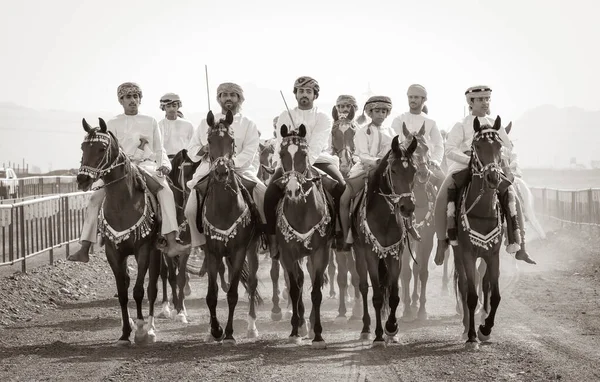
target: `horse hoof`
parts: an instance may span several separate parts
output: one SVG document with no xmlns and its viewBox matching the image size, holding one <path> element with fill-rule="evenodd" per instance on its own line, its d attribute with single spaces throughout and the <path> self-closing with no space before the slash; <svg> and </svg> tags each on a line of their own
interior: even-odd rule
<svg viewBox="0 0 600 382">
<path fill-rule="evenodd" d="M 148 334 L 146 331 L 142 330 L 138 330 L 135 335 L 134 338 L 134 342 L 139 345 L 140 345 L 144 344 L 148 342 Z"/>
<path fill-rule="evenodd" d="M 393 332 L 390 332 L 386 329 L 384 327 L 384 332 L 386 336 L 391 337 L 393 337 L 397 335 L 398 331 L 398 327 L 395 328 L 397 329 Z"/>
<path fill-rule="evenodd" d="M 386 344 L 384 340 L 374 340 L 372 346 L 373 348 L 384 347 L 386 346 Z"/>
<path fill-rule="evenodd" d="M 275 312 L 271 312 L 271 319 L 274 321 L 278 321 L 282 320 L 283 316 L 284 315 L 280 312 L 276 313 Z"/>
<path fill-rule="evenodd" d="M 327 347 L 327 345 L 325 341 L 324 340 L 318 341 L 314 341 L 313 339 L 312 343 L 312 347 L 316 349 L 326 349 Z"/>
<path fill-rule="evenodd" d="M 177 311 L 176 310 L 172 310 L 171 312 L 170 310 L 170 317 L 168 317 L 172 320 L 176 320 L 176 319 L 178 315 Z"/>
<path fill-rule="evenodd" d="M 477 332 L 478 339 L 483 342 L 489 341 L 491 336 L 491 333 L 486 336 L 481 332 L 481 328 L 479 328 Z"/>
<path fill-rule="evenodd" d="M 475 341 L 473 342 L 469 342 L 469 341 L 465 343 L 465 349 L 471 351 L 475 351 L 479 350 L 479 343 Z"/>
<path fill-rule="evenodd" d="M 232 347 L 236 345 L 236 340 L 232 338 L 230 339 L 224 339 L 222 342 L 223 346 Z"/>
<path fill-rule="evenodd" d="M 297 345 L 301 345 L 302 341 L 302 338 L 299 336 L 290 336 L 288 340 L 289 343 Z"/>
<path fill-rule="evenodd" d="M 131 345 L 131 341 L 129 340 L 119 340 L 113 345 L 116 347 L 130 347 Z"/>
<path fill-rule="evenodd" d="M 399 337 L 398 335 L 392 335 L 394 336 L 387 335 L 385 338 L 386 345 L 387 344 L 397 344 L 400 342 Z"/>
<path fill-rule="evenodd" d="M 148 331 L 147 336 L 147 343 L 155 343 L 156 341 L 156 335 L 155 331 L 151 329 L 151 330 Z"/>
<path fill-rule="evenodd" d="M 309 332 L 309 325 L 310 325 L 308 321 L 306 321 L 305 324 L 301 325 L 298 330 L 298 333 L 301 338 L 303 338 L 307 336 Z"/>
<path fill-rule="evenodd" d="M 172 311 L 171 310 L 168 302 L 166 302 L 162 304 L 162 308 L 158 315 L 156 316 L 159 318 L 171 318 Z"/>
<path fill-rule="evenodd" d="M 313 340 L 315 337 L 315 333 L 313 329 L 310 329 L 308 335 L 308 339 L 309 339 Z"/>
<path fill-rule="evenodd" d="M 174 321 L 179 323 L 188 324 L 188 322 L 187 318 L 183 312 L 176 314 Z"/>
<path fill-rule="evenodd" d="M 365 341 L 369 341 L 370 343 L 371 338 L 371 334 L 369 333 L 361 333 L 360 336 L 359 340 L 364 342 Z"/>
<path fill-rule="evenodd" d="M 250 339 L 258 338 L 259 334 L 257 329 L 247 330 L 247 338 L 252 338 Z"/>
<path fill-rule="evenodd" d="M 347 321 L 346 317 L 342 315 L 338 315 L 334 320 L 334 323 L 339 324 L 345 324 Z"/>
<path fill-rule="evenodd" d="M 418 319 L 424 321 L 428 319 L 428 315 L 426 311 L 419 311 L 418 314 Z"/>
<path fill-rule="evenodd" d="M 468 338 L 468 334 L 469 333 L 465 332 L 461 335 L 461 339 L 463 340 L 467 340 Z"/>
</svg>

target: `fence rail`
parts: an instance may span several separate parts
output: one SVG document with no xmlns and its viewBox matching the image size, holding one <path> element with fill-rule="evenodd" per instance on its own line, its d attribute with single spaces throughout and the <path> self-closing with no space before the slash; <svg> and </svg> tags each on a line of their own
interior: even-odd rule
<svg viewBox="0 0 600 382">
<path fill-rule="evenodd" d="M 53 262 L 53 249 L 74 241 L 79 238 L 87 203 L 91 194 L 90 192 L 75 192 L 73 193 L 34 198 L 10 204 L 0 204 L 0 267 L 21 262 L 22 271 L 27 272 L 27 259 L 49 251 L 49 262 Z"/>
<path fill-rule="evenodd" d="M 64 194 L 78 191 L 77 190 L 76 176 L 35 176 L 33 177 L 17 178 L 16 193 L 19 198 L 30 196 L 43 195 Z M 0 180 L 0 199 L 10 197 L 12 193 L 9 181 Z"/>
<path fill-rule="evenodd" d="M 534 206 L 537 214 L 541 216 L 563 222 L 584 225 L 600 226 L 600 189 L 595 188 L 572 190 L 563 190 L 548 188 L 541 188 L 533 187 L 531 190 L 534 197 Z"/>
</svg>

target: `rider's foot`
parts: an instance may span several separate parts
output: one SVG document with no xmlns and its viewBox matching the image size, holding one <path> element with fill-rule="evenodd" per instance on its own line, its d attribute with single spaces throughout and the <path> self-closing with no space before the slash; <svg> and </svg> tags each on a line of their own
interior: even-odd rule
<svg viewBox="0 0 600 382">
<path fill-rule="evenodd" d="M 81 246 L 81 248 L 73 254 L 67 257 L 67 260 L 71 261 L 80 262 L 86 263 L 89 262 L 89 251 L 92 243 L 88 241 L 82 241 Z"/>
<path fill-rule="evenodd" d="M 536 262 L 532 259 L 524 248 L 523 248 L 516 252 L 515 259 L 523 261 L 530 264 L 536 264 Z"/>
<path fill-rule="evenodd" d="M 188 254 L 191 248 L 191 245 L 183 245 L 177 242 L 176 238 L 176 234 L 174 231 L 166 235 L 167 243 L 167 247 L 165 252 L 168 257 L 182 256 Z"/>
<path fill-rule="evenodd" d="M 443 264 L 445 257 L 445 252 L 448 247 L 448 244 L 446 239 L 441 239 L 443 240 L 438 240 L 438 243 L 436 253 L 434 260 L 435 264 L 439 266 Z"/>
</svg>

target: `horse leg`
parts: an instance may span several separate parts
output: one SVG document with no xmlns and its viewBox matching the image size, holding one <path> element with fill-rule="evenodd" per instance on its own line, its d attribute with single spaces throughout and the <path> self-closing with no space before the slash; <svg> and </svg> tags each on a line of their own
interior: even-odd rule
<svg viewBox="0 0 600 382">
<path fill-rule="evenodd" d="M 258 242 L 245 254 L 248 261 L 249 274 L 248 281 L 248 287 L 250 298 L 250 304 L 248 318 L 247 338 L 257 338 L 259 334 L 256 325 L 256 317 L 257 296 L 256 297 L 258 283 L 257 274 L 259 265 Z"/>
<path fill-rule="evenodd" d="M 148 340 L 148 333 L 146 328 L 144 328 L 145 323 L 142 308 L 144 297 L 144 281 L 150 264 L 151 248 L 149 244 L 145 244 L 140 248 L 136 254 L 136 259 L 138 264 L 138 268 L 136 280 L 133 290 L 133 296 L 136 303 L 137 320 L 136 325 L 137 326 L 134 340 L 136 344 L 145 344 Z"/>
<path fill-rule="evenodd" d="M 390 311 L 385 326 L 386 341 L 395 343 L 399 342 L 397 337 L 398 331 L 398 326 L 396 316 L 397 308 L 400 302 L 399 291 L 399 281 L 402 263 L 392 258 L 388 257 L 386 263 L 388 276 L 387 279 L 387 285 L 384 285 L 389 295 L 389 305 Z"/>
<path fill-rule="evenodd" d="M 292 313 L 291 320 L 292 330 L 289 339 L 290 342 L 299 345 L 301 344 L 302 338 L 299 334 L 299 325 L 300 319 L 298 309 L 299 302 L 300 296 L 300 289 L 298 283 L 299 276 L 298 272 L 303 272 L 299 267 L 297 262 L 293 262 L 295 263 L 291 267 L 292 269 L 287 271 L 290 282 L 289 285 L 290 299 L 292 303 Z"/>
<path fill-rule="evenodd" d="M 221 283 L 221 289 L 225 292 L 223 293 L 228 293 L 228 292 L 230 288 L 230 284 L 226 281 L 225 276 L 225 265 L 224 261 L 220 261 L 218 264 L 218 272 L 220 277 Z M 230 273 L 229 277 L 231 281 L 232 276 Z"/>
<path fill-rule="evenodd" d="M 449 262 L 450 248 L 447 248 L 445 252 L 445 257 L 443 267 L 442 289 L 441 292 L 442 296 L 447 296 L 449 293 L 449 270 L 448 272 Z"/>
<path fill-rule="evenodd" d="M 154 310 L 154 305 L 157 298 L 158 292 L 157 284 L 160 271 L 160 266 L 162 255 L 162 253 L 156 249 L 153 248 L 149 249 L 150 262 L 148 271 L 149 273 L 149 281 L 147 289 L 149 308 L 148 337 L 148 342 L 152 343 L 156 342 L 156 334 Z M 173 298 L 177 298 L 175 294 Z"/>
<path fill-rule="evenodd" d="M 465 253 L 464 260 L 464 267 L 467 283 L 467 295 L 468 317 L 468 337 L 466 347 L 474 350 L 478 349 L 478 344 L 477 335 L 475 329 L 475 312 L 478 302 L 478 297 L 476 283 L 476 260 L 471 253 Z"/>
<path fill-rule="evenodd" d="M 355 248 L 355 261 L 359 284 L 358 288 L 361 294 L 363 317 L 362 315 L 363 326 L 360 337 L 360 341 L 370 341 L 370 327 L 371 321 L 368 309 L 368 298 L 367 300 L 368 292 L 368 273 L 365 255 L 365 247 Z"/>
<path fill-rule="evenodd" d="M 479 326 L 478 336 L 481 341 L 485 341 L 489 340 L 493 326 L 494 326 L 495 315 L 501 299 L 499 287 L 499 259 L 497 253 L 495 256 L 491 256 L 490 263 L 488 266 L 488 272 L 489 276 L 488 281 L 489 292 L 491 293 L 490 300 L 490 308 L 484 324 Z"/>
<path fill-rule="evenodd" d="M 187 316 L 184 305 L 184 299 L 186 294 L 185 289 L 188 284 L 189 278 L 188 274 L 186 271 L 189 254 L 184 256 L 180 256 L 177 272 L 176 278 L 178 294 L 177 295 L 177 299 L 175 303 L 175 309 L 177 313 L 174 319 L 177 322 L 188 324 Z"/>
<path fill-rule="evenodd" d="M 366 258 L 367 267 L 371 282 L 373 293 L 372 301 L 376 316 L 376 321 L 375 338 L 373 342 L 373 346 L 384 346 L 385 344 L 383 336 L 382 315 L 383 299 L 384 301 L 383 289 L 379 279 L 379 259 L 376 254 L 369 250 L 367 253 Z"/>
<path fill-rule="evenodd" d="M 178 291 L 177 280 L 177 269 L 176 260 L 172 258 L 167 260 L 169 265 L 168 268 L 169 269 L 168 280 L 171 287 L 172 297 L 173 309 L 170 313 L 170 318 L 174 318 L 176 315 L 175 305 L 179 299 L 179 295 L 183 292 Z"/>
<path fill-rule="evenodd" d="M 127 256 L 121 255 L 113 248 L 107 245 L 106 252 L 107 259 L 115 277 L 116 285 L 118 294 L 119 304 L 121 308 L 122 318 L 122 335 L 115 344 L 115 346 L 127 346 L 131 345 L 129 338 L 132 331 L 132 325 L 133 323 L 130 318 L 127 306 L 128 302 L 128 291 L 130 283 L 130 278 L 127 269 Z"/>
<path fill-rule="evenodd" d="M 222 341 L 224 337 L 224 332 L 218 321 L 216 310 L 218 299 L 218 285 L 217 283 L 218 263 L 222 261 L 222 257 L 212 253 L 205 252 L 205 261 L 207 261 L 208 273 L 208 286 L 206 298 L 206 302 L 209 309 L 210 319 L 210 330 L 209 341 Z"/>
<path fill-rule="evenodd" d="M 483 299 L 483 303 L 481 309 L 481 316 L 480 321 L 482 324 L 485 320 L 490 309 L 489 306 L 490 281 L 490 273 L 486 271 L 483 276 L 481 282 L 481 295 L 480 300 Z"/>
<path fill-rule="evenodd" d="M 428 316 L 426 308 L 426 303 L 427 299 L 426 294 L 427 290 L 427 286 L 429 275 L 429 268 L 427 265 L 429 261 L 433 247 L 433 232 L 431 232 L 431 235 L 426 237 L 426 240 L 424 240 L 418 245 L 419 251 L 419 258 L 422 265 L 419 270 L 419 277 L 421 288 L 421 292 L 420 296 L 419 303 L 418 319 L 423 320 L 427 320 Z"/>
<path fill-rule="evenodd" d="M 348 253 L 347 262 L 351 277 L 351 281 L 354 291 L 354 299 L 353 303 L 352 314 L 349 320 L 360 320 L 363 315 L 363 307 L 362 294 L 360 290 L 360 279 L 357 271 L 355 254 L 353 250 Z"/>
<path fill-rule="evenodd" d="M 334 257 L 335 257 L 333 249 L 329 249 L 328 252 L 328 276 L 329 274 L 330 285 L 329 298 L 334 298 L 336 297 L 335 286 L 333 282 L 335 278 L 336 270 L 336 263 Z M 340 295 L 341 297 L 341 293 L 340 291 Z"/>
<path fill-rule="evenodd" d="M 476 310 L 476 314 L 479 313 L 482 309 L 483 295 L 482 290 L 483 292 L 482 285 L 483 285 L 482 280 L 485 276 L 487 267 L 487 263 L 481 258 L 479 261 L 479 265 L 476 269 L 475 275 L 476 289 L 478 296 L 480 296 L 478 299 L 478 304 Z"/>
<path fill-rule="evenodd" d="M 291 286 L 288 272 L 284 272 L 285 289 L 283 293 L 284 296 L 287 296 L 287 303 L 285 319 L 291 318 L 293 311 L 292 307 L 292 303 L 290 291 Z"/>
<path fill-rule="evenodd" d="M 280 268 L 279 260 L 271 259 L 271 263 L 270 276 L 272 281 L 273 293 L 272 300 L 273 306 L 271 312 L 271 319 L 274 321 L 278 321 L 282 319 L 281 309 L 279 305 L 279 292 L 280 294 L 278 280 L 279 280 Z"/>
<path fill-rule="evenodd" d="M 246 257 L 245 248 L 238 249 L 232 256 L 234 256 L 231 262 L 230 273 L 231 271 L 231 280 L 230 287 L 227 293 L 228 311 L 228 317 L 225 329 L 225 337 L 223 341 L 223 345 L 235 345 L 236 342 L 233 336 L 233 324 L 235 308 L 238 301 L 238 289 L 242 267 Z"/>
<path fill-rule="evenodd" d="M 297 310 L 297 314 L 299 318 L 298 325 L 299 326 L 298 333 L 301 338 L 307 337 L 309 333 L 309 322 L 305 318 L 305 306 L 303 302 L 304 273 L 304 272 L 299 263 L 296 261 L 297 273 L 297 279 L 298 293 Z"/>
<path fill-rule="evenodd" d="M 423 266 L 427 267 L 427 264 L 423 264 L 421 259 L 419 245 L 417 244 L 414 249 L 414 255 L 418 262 L 414 262 L 412 270 L 413 276 L 413 291 L 411 299 L 411 307 L 416 309 L 419 299 L 419 284 L 420 282 L 419 278 L 420 270 Z"/>
<path fill-rule="evenodd" d="M 337 281 L 339 289 L 339 304 L 338 315 L 335 320 L 335 322 L 346 322 L 346 318 L 345 316 L 347 311 L 346 306 L 346 299 L 348 283 L 348 274 L 347 257 L 352 255 L 351 253 L 342 251 L 335 251 L 335 255 L 338 266 L 338 270 Z M 330 279 L 330 283 L 333 284 L 333 279 Z"/>
<path fill-rule="evenodd" d="M 407 250 L 404 250 L 401 258 L 402 264 L 400 275 L 402 287 L 402 292 L 403 298 L 402 300 L 404 307 L 402 319 L 404 321 L 412 321 L 413 319 L 411 307 L 410 284 L 412 274 L 410 265 L 411 261 L 411 257 Z"/>
<path fill-rule="evenodd" d="M 322 293 L 322 289 L 329 251 L 328 252 L 329 242 L 327 247 L 319 249 L 313 256 L 314 262 L 314 274 L 311 293 L 312 307 L 314 314 L 314 325 L 312 325 L 312 330 L 314 330 L 314 337 L 312 342 L 312 346 L 318 348 L 326 348 L 326 343 L 322 336 L 321 313 Z M 340 300 L 344 300 L 345 293 L 340 287 Z M 330 284 L 334 281 L 330 279 Z M 341 266 L 339 271 L 341 274 Z"/>
<path fill-rule="evenodd" d="M 464 330 L 462 336 L 462 338 L 466 340 L 469 326 L 469 313 L 467 303 L 467 280 L 465 270 L 464 262 L 462 258 L 463 254 L 459 249 L 454 249 L 454 256 L 455 267 L 454 274 L 455 286 L 457 293 L 456 298 L 457 302 L 456 305 L 457 313 L 462 316 Z"/>
<path fill-rule="evenodd" d="M 169 272 L 168 264 L 169 260 L 167 259 L 165 255 L 161 254 L 161 260 L 160 275 L 162 283 L 163 296 L 161 312 L 156 316 L 163 318 L 170 318 L 171 314 L 170 304 L 169 303 L 167 287 Z"/>
</svg>

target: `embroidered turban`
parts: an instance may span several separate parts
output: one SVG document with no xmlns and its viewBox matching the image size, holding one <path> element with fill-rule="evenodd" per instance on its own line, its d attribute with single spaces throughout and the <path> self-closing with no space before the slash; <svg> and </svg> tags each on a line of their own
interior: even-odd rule
<svg viewBox="0 0 600 382">
<path fill-rule="evenodd" d="M 386 96 L 372 96 L 366 101 L 364 108 L 365 112 L 370 116 L 373 109 L 388 109 L 388 115 L 392 108 L 392 102 L 390 98 Z"/>
<path fill-rule="evenodd" d="M 356 109 L 358 109 L 356 98 L 350 95 L 341 95 L 337 98 L 336 105 L 336 106 L 345 105 L 343 104 L 348 104 L 352 106 Z"/>
<path fill-rule="evenodd" d="M 418 96 L 422 97 L 426 99 L 427 97 L 427 92 L 425 88 L 421 85 L 417 84 L 414 84 L 408 87 L 407 96 Z"/>
<path fill-rule="evenodd" d="M 467 89 L 465 93 L 467 103 L 469 103 L 471 98 L 488 97 L 492 96 L 491 95 L 492 90 L 489 86 L 481 85 L 477 85 L 479 86 L 474 86 Z"/>
<path fill-rule="evenodd" d="M 318 95 L 320 88 L 318 82 L 314 79 L 308 76 L 304 76 L 297 78 L 294 84 L 294 93 L 296 93 L 296 89 L 301 88 L 312 88 L 316 95 Z"/>
<path fill-rule="evenodd" d="M 223 83 L 218 86 L 217 91 L 217 98 L 218 102 L 219 100 L 220 95 L 224 92 L 232 93 L 236 93 L 238 95 L 240 102 L 240 104 L 244 102 L 245 98 L 244 97 L 243 89 L 237 84 L 227 82 L 229 83 Z"/>
<path fill-rule="evenodd" d="M 172 93 L 167 93 L 161 97 L 160 102 L 160 109 L 164 111 L 166 106 L 172 103 L 177 102 L 178 102 L 180 108 L 181 106 L 182 108 L 182 103 L 180 98 L 178 94 Z"/>
<path fill-rule="evenodd" d="M 140 99 L 142 98 L 142 91 L 140 87 L 137 83 L 129 82 L 125 82 L 118 87 L 117 91 L 119 100 L 123 98 L 124 96 L 132 94 L 138 94 Z"/>
</svg>

